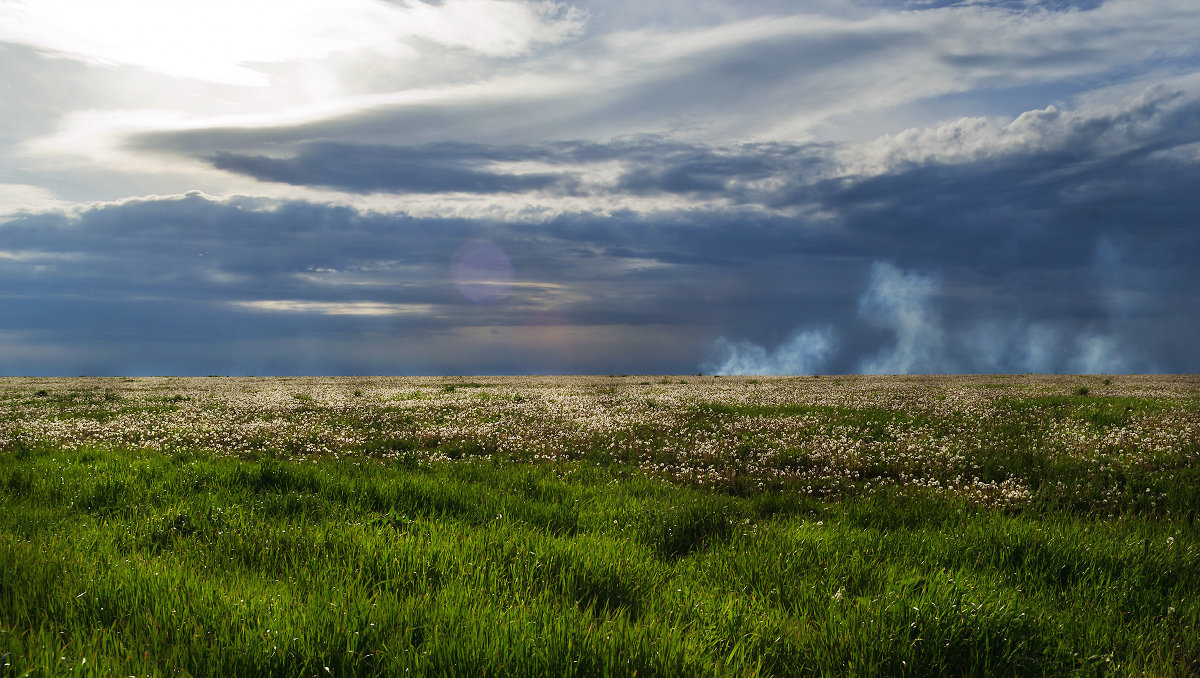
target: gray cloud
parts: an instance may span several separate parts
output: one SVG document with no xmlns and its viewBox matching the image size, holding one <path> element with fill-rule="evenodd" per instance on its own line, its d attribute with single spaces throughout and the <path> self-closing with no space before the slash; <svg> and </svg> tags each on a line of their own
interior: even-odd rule
<svg viewBox="0 0 1200 678">
<path fill-rule="evenodd" d="M 518 191 L 513 163 L 534 163 L 543 190 L 686 197 L 695 206 L 606 213 L 562 210 L 543 220 L 424 218 L 295 200 L 215 199 L 199 194 L 97 205 L 70 212 L 27 213 L 0 224 L 0 307 L 6 320 L 4 369 L 75 374 L 94 371 L 267 372 L 687 372 L 699 365 L 728 372 L 1200 370 L 1192 342 L 1200 327 L 1193 291 L 1200 287 L 1199 197 L 1200 106 L 1188 94 L 1157 90 L 1114 106 L 1032 114 L 1020 122 L 957 127 L 957 134 L 913 133 L 904 154 L 887 152 L 871 172 L 850 161 L 860 149 L 851 145 L 763 143 L 709 145 L 653 135 L 598 141 L 383 146 L 324 142 L 256 149 L 219 156 L 231 171 L 346 188 L 351 191 Z M 472 241 L 493 242 L 511 263 L 512 281 L 496 303 L 473 303 L 451 276 L 455 253 Z M 608 184 L 588 177 L 592 166 L 615 166 Z"/>
<path fill-rule="evenodd" d="M 510 159 L 531 159 L 538 154 L 512 148 L 504 149 L 465 144 L 442 143 L 415 148 L 312 142 L 301 145 L 293 156 L 282 158 L 224 152 L 213 154 L 206 159 L 216 168 L 251 176 L 259 180 L 301 185 L 328 187 L 363 193 L 381 191 L 427 193 L 447 192 L 512 193 L 546 189 L 571 184 L 570 176 L 541 173 L 502 173 L 479 168 L 483 162 Z"/>
<path fill-rule="evenodd" d="M 575 141 L 531 144 L 434 143 L 415 147 L 311 142 L 281 147 L 271 155 L 253 155 L 231 152 L 212 153 L 204 158 L 216 168 L 253 177 L 258 180 L 341 189 L 352 192 L 437 193 L 444 192 L 511 193 L 543 190 L 564 193 L 651 195 L 664 193 L 721 199 L 738 203 L 773 204 L 781 200 L 777 187 L 782 181 L 794 185 L 819 178 L 831 172 L 830 147 L 819 144 L 756 143 L 727 146 L 706 146 L 674 140 L 657 135 L 643 135 L 604 142 Z M 622 170 L 614 183 L 606 179 L 589 181 L 580 174 L 601 164 L 618 163 Z M 544 170 L 519 172 L 505 169 L 504 163 L 532 163 Z M 793 190 L 786 199 L 797 199 Z"/>
<path fill-rule="evenodd" d="M 1200 138 L 1200 98 L 1159 87 L 1113 105 L 1070 111 L 1053 108 L 1029 112 L 1002 126 L 980 119 L 953 121 L 934 128 L 912 130 L 860 145 L 761 143 L 705 145 L 649 134 L 601 142 L 583 140 L 516 144 L 450 143 L 400 146 L 313 142 L 273 146 L 264 155 L 227 151 L 203 155 L 218 168 L 264 180 L 341 189 L 352 192 L 438 193 L 443 192 L 508 193 L 539 191 L 550 194 L 651 196 L 663 194 L 778 210 L 835 212 L 868 229 L 896 223 L 896 214 L 932 208 L 927 216 L 943 243 L 945 236 L 976 238 L 981 229 L 1023 236 L 1042 226 L 1056 229 L 1047 235 L 1065 243 L 1064 230 L 1085 222 L 1064 217 L 1074 207 L 1123 192 L 1133 197 L 1123 212 L 1139 209 L 1145 192 L 1179 192 L 1179 178 L 1169 186 L 1153 186 L 1139 178 L 1158 172 L 1188 179 L 1198 166 L 1188 148 Z M 975 204 L 974 233 L 944 225 Z M 1154 209 L 1175 209 L 1177 202 L 1167 200 Z M 1036 210 L 1038 204 L 1049 205 L 1058 214 Z M 1014 212 L 1034 212 L 1036 221 Z M 608 168 L 620 168 L 614 182 Z"/>
<path fill-rule="evenodd" d="M 99 206 L 73 217 L 54 213 L 17 217 L 0 228 L 0 287 L 7 328 L 28 339 L 9 353 L 87 345 L 89 361 L 28 363 L 32 372 L 146 371 L 175 355 L 191 373 L 242 372 L 693 371 L 697 365 L 726 372 L 995 371 L 1195 370 L 1194 351 L 1184 339 L 1200 329 L 1200 320 L 1187 292 L 1199 282 L 1189 263 L 1195 240 L 1162 241 L 1162 233 L 1115 219 L 1082 241 L 1078 255 L 1057 260 L 1041 251 L 1056 246 L 1053 218 L 1038 229 L 976 229 L 974 241 L 958 247 L 953 229 L 972 228 L 969 208 L 925 224 L 942 199 L 933 192 L 896 212 L 877 206 L 900 233 L 864 228 L 850 209 L 811 224 L 751 209 L 616 215 L 565 214 L 542 224 L 405 217 L 301 202 L 218 201 L 199 195 Z M 455 255 L 467 242 L 492 241 L 511 260 L 512 282 L 498 302 L 479 305 L 461 293 L 452 276 Z M 214 346 L 245 346 L 254 341 L 280 349 L 248 351 L 259 359 L 222 363 Z M 575 347 L 540 352 L 520 348 L 532 337 L 571 337 Z M 901 246 L 917 225 L 929 229 L 927 248 Z M 286 346 L 323 346 L 329 349 L 288 355 Z M 1133 192 L 1116 199 L 1154 200 L 1164 195 Z M 1185 177 L 1159 186 L 1181 192 Z M 797 316 L 809 319 L 808 330 L 794 331 Z M 413 347 L 445 345 L 446 355 Z M 1132 294 L 1150 298 L 1115 307 Z M 1122 257 L 1103 254 L 1115 241 Z"/>
</svg>

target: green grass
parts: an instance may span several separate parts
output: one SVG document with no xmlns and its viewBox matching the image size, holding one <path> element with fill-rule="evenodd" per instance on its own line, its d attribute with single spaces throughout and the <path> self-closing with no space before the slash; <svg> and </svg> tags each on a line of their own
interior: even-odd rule
<svg viewBox="0 0 1200 678">
<path fill-rule="evenodd" d="M 1200 555 L 1196 528 L 1185 519 L 1134 514 L 1113 518 L 1046 512 L 1017 513 L 983 509 L 908 488 L 834 502 L 769 492 L 745 498 L 667 484 L 618 467 L 582 464 L 382 463 L 360 458 L 313 463 L 275 459 L 217 459 L 204 454 L 95 449 L 67 452 L 44 448 L 0 452 L 0 647 L 10 675 L 59 674 L 84 668 L 100 674 L 285 675 L 605 675 L 973 675 L 1118 674 L 1193 675 L 1200 670 Z"/>
<path fill-rule="evenodd" d="M 948 417 L 935 418 L 927 412 L 877 407 L 858 407 L 814 405 L 799 403 L 789 403 L 780 405 L 707 403 L 696 404 L 696 412 L 701 423 L 714 416 L 771 418 L 809 416 L 818 418 L 824 427 L 848 427 L 857 429 L 859 435 L 871 440 L 891 439 L 889 427 L 900 425 L 905 427 L 936 426 L 943 427 L 955 423 L 955 419 Z"/>
<path fill-rule="evenodd" d="M 31 675 L 642 675 L 691 676 L 934 675 L 1200 676 L 1200 383 L 1194 377 L 990 377 L 689 378 L 663 377 L 543 378 L 0 380 L 0 677 Z"/>
<path fill-rule="evenodd" d="M 1015 413 L 1022 414 L 1039 421 L 1047 418 L 1053 420 L 1071 419 L 1088 423 L 1098 428 L 1128 425 L 1131 421 L 1140 416 L 1160 414 L 1178 407 L 1187 407 L 1187 402 L 1172 399 L 1120 396 L 1097 396 L 1077 391 L 1075 395 L 1003 399 L 999 404 L 1008 406 Z"/>
</svg>

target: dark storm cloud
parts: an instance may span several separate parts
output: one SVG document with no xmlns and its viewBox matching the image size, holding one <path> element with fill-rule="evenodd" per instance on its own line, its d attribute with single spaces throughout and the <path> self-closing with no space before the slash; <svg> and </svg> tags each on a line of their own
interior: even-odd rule
<svg viewBox="0 0 1200 678">
<path fill-rule="evenodd" d="M 1123 106 L 1086 114 L 1040 113 L 990 133 L 991 144 L 944 162 L 938 135 L 915 140 L 879 174 L 829 176 L 837 148 L 798 145 L 699 146 L 649 136 L 604 143 L 568 142 L 536 145 L 453 145 L 376 149 L 332 145 L 297 149 L 296 157 L 329 182 L 353 183 L 331 159 L 367 156 L 384 165 L 374 172 L 429 157 L 449 168 L 535 160 L 553 168 L 617 161 L 623 169 L 614 191 L 724 197 L 730 206 L 602 215 L 565 213 L 543 222 L 415 218 L 298 201 L 212 200 L 200 194 L 97 206 L 76 214 L 26 214 L 0 225 L 0 281 L 7 342 L 66 353 L 86 347 L 92 363 L 116 371 L 144 371 L 171 363 L 174 371 L 456 372 L 527 371 L 694 371 L 697 365 L 850 371 L 1200 370 L 1190 339 L 1200 333 L 1200 286 L 1199 181 L 1200 104 L 1159 92 Z M 465 243 L 492 242 L 511 259 L 515 285 L 493 303 L 473 304 L 455 287 L 450 266 Z M 605 331 L 603 347 L 579 344 L 539 363 L 528 333 L 573 327 L 585 337 Z M 220 363 L 220 345 L 258 358 Z M 28 371 L 83 370 L 47 359 Z M 625 343 L 640 346 L 634 360 Z"/>
<path fill-rule="evenodd" d="M 1198 235 L 1194 214 L 1200 214 L 1200 194 L 1188 187 L 1200 185 L 1200 166 L 1192 151 L 1172 153 L 1200 142 L 1200 101 L 1171 105 L 1174 97 L 1167 96 L 1109 114 L 1079 118 L 1034 141 L 1030 150 L 985 157 L 972 162 L 903 164 L 891 172 L 847 183 L 841 182 L 821 193 L 820 206 L 841 215 L 844 225 L 923 265 L 957 262 L 980 271 L 1002 274 L 1025 270 L 1071 269 L 1091 264 L 1099 238 L 1140 239 L 1141 258 L 1152 255 L 1164 262 L 1175 262 L 1195 249 Z"/>
<path fill-rule="evenodd" d="M 222 152 L 207 157 L 215 168 L 248 175 L 260 180 L 302 185 L 329 187 L 362 193 L 382 191 L 429 193 L 447 192 L 510 193 L 544 189 L 571 183 L 568 176 L 536 173 L 512 174 L 488 171 L 478 168 L 479 163 L 521 156 L 512 149 L 501 149 L 463 144 L 433 144 L 416 148 L 315 142 L 301 145 L 294 156 L 283 158 Z"/>
<path fill-rule="evenodd" d="M 684 143 L 646 134 L 639 137 L 599 143 L 578 141 L 511 145 L 440 143 L 412 147 L 313 142 L 289 146 L 293 153 L 284 157 L 221 152 L 204 158 L 215 167 L 261 180 L 341 189 L 352 192 L 433 193 L 451 192 L 510 193 L 538 190 L 571 193 L 582 191 L 642 195 L 664 193 L 719 198 L 740 203 L 774 203 L 780 200 L 774 189 L 755 187 L 755 181 L 784 178 L 792 185 L 802 185 L 828 171 L 827 145 L 764 143 L 719 147 Z M 615 161 L 623 167 L 615 186 L 589 185 L 578 174 L 582 168 Z M 536 162 L 552 171 L 514 173 L 494 169 L 496 163 Z"/>
<path fill-rule="evenodd" d="M 757 187 L 754 183 L 766 180 L 784 180 L 791 184 L 806 183 L 828 171 L 827 147 L 819 144 L 793 145 L 777 143 L 773 144 L 747 144 L 735 147 L 713 148 L 665 144 L 646 153 L 632 154 L 630 167 L 619 179 L 618 190 L 636 194 L 645 194 L 658 192 L 702 196 L 720 196 L 741 203 L 772 203 L 773 190 Z"/>
<path fill-rule="evenodd" d="M 1146 370 L 1195 371 L 1200 363 L 1180 338 L 1200 332 L 1200 308 L 1194 293 L 1200 286 L 1200 226 L 1200 165 L 1194 152 L 1200 139 L 1200 103 L 1161 93 L 1120 109 L 1096 115 L 1068 117 L 1051 114 L 1011 133 L 1024 135 L 1016 151 L 985 153 L 976 160 L 946 163 L 928 160 L 898 164 L 893 170 L 871 177 L 830 179 L 813 191 L 823 212 L 830 213 L 847 241 L 828 243 L 847 251 L 887 263 L 859 298 L 864 320 L 891 335 L 892 350 L 870 354 L 858 348 L 842 352 L 854 356 L 851 365 L 865 371 L 1047 371 Z M 842 337 L 849 342 L 862 342 L 866 329 Z M 906 299 L 889 311 L 879 299 Z M 920 287 L 920 294 L 892 292 Z"/>
<path fill-rule="evenodd" d="M 306 286 L 297 276 L 323 271 L 357 270 L 384 262 L 392 266 L 426 268 L 426 262 L 448 258 L 458 242 L 481 232 L 479 226 L 456 220 L 436 220 L 436 224 L 400 217 L 364 216 L 353 209 L 302 202 L 289 202 L 268 205 L 254 200 L 216 202 L 197 193 L 178 198 L 133 201 L 90 209 L 73 218 L 54 214 L 29 215 L 10 220 L 0 232 L 0 248 L 27 254 L 9 264 L 30 276 L 29 283 L 60 291 L 75 289 L 81 293 L 139 296 L 160 293 L 169 298 L 224 301 L 245 298 L 276 298 L 301 291 L 320 292 L 319 300 L 334 301 L 346 295 L 339 287 Z M 446 277 L 427 274 L 406 282 L 406 302 L 438 302 L 451 296 L 435 289 Z M 368 288 L 367 301 L 379 290 Z M 36 267 L 23 265 L 25 261 L 38 262 Z"/>
<path fill-rule="evenodd" d="M 1068 205 L 1070 195 L 1087 195 L 1098 181 L 1118 182 L 1139 159 L 1190 144 L 1200 138 L 1200 103 L 1163 90 L 1151 91 L 1124 108 L 1102 114 L 1070 115 L 1051 109 L 1030 113 L 1002 133 L 1013 148 L 1003 147 L 972 162 L 899 161 L 879 177 L 830 176 L 836 172 L 833 144 L 754 143 L 718 146 L 686 143 L 652 134 L 603 142 L 573 141 L 530 144 L 440 143 L 402 146 L 310 142 L 274 147 L 270 155 L 223 152 L 206 156 L 214 166 L 262 180 L 338 188 L 353 192 L 431 193 L 446 192 L 512 193 L 539 190 L 563 193 L 673 194 L 776 209 L 817 205 L 846 213 L 862 212 L 861 206 L 897 209 L 931 186 L 939 186 L 939 202 L 949 216 L 985 200 L 995 209 L 975 211 L 1008 229 L 1024 229 L 1007 209 L 1047 201 Z M 599 163 L 615 163 L 621 168 L 615 184 L 591 182 L 582 174 Z M 539 169 L 533 172 L 503 171 L 498 163 L 536 162 Z"/>
<path fill-rule="evenodd" d="M 679 343 L 708 341 L 704 336 L 689 339 L 699 319 L 688 300 L 707 299 L 716 306 L 699 324 L 710 325 L 732 306 L 747 308 L 779 304 L 745 285 L 745 264 L 689 243 L 687 227 L 634 216 L 626 218 L 567 217 L 543 226 L 361 214 L 353 210 L 300 202 L 269 204 L 252 200 L 218 202 L 196 194 L 179 198 L 133 201 L 88 209 L 73 217 L 61 214 L 24 215 L 0 228 L 0 301 L 5 313 L 6 372 L 147 372 L 162 364 L 187 373 L 284 371 L 351 372 L 575 371 L 648 370 L 657 363 L 673 371 L 693 371 L 697 346 L 680 352 Z M 451 265 L 460 248 L 485 237 L 512 258 L 514 286 L 492 304 L 472 304 L 453 283 Z M 539 332 L 561 341 L 560 326 L 604 342 L 555 352 L 536 348 Z M 646 334 L 660 338 L 635 356 L 620 347 Z M 700 213 L 691 227 L 714 233 L 727 230 Z M 299 340 L 324 349 L 286 359 Z M 452 343 L 456 332 L 488 327 L 500 337 L 486 332 Z M 708 263 L 668 263 L 654 257 L 679 255 Z M 219 346 L 228 347 L 228 360 L 221 362 Z M 53 349 L 55 358 L 31 359 Z"/>
</svg>

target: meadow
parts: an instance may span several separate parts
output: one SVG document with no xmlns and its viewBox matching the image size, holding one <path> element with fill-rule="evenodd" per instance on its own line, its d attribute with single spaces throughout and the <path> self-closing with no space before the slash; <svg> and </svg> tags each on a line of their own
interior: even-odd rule
<svg viewBox="0 0 1200 678">
<path fill-rule="evenodd" d="M 156 378 L 0 379 L 0 675 L 663 675 L 694 676 L 841 675 L 1200 675 L 1200 378 L 1193 376 L 784 377 Z"/>
</svg>

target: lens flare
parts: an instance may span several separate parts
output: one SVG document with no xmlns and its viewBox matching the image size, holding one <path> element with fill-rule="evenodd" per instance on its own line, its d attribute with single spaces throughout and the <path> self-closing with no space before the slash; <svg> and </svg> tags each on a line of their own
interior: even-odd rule
<svg viewBox="0 0 1200 678">
<path fill-rule="evenodd" d="M 490 304 L 501 300 L 509 294 L 514 275 L 512 264 L 508 257 L 498 245 L 488 240 L 471 240 L 460 247 L 452 258 L 451 269 L 452 278 L 464 297 L 476 304 Z"/>
</svg>

